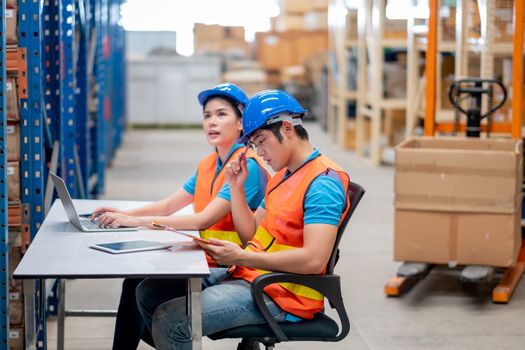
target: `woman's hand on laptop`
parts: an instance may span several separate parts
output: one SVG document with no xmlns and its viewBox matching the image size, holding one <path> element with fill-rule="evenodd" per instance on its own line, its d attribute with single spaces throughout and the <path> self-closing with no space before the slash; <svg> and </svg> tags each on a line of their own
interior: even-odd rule
<svg viewBox="0 0 525 350">
<path fill-rule="evenodd" d="M 123 211 L 122 210 L 111 207 L 99 207 L 92 211 L 91 218 L 93 220 L 97 219 L 99 216 L 103 214 L 108 212 L 113 213 L 123 213 Z"/>
<path fill-rule="evenodd" d="M 94 219 L 102 227 L 131 227 L 146 226 L 150 222 L 140 217 L 129 216 L 120 212 L 105 212 Z"/>
</svg>

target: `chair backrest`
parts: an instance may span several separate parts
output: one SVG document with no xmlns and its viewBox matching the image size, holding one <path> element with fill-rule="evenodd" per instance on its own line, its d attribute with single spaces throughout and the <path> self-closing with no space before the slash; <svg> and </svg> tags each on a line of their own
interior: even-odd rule
<svg viewBox="0 0 525 350">
<path fill-rule="evenodd" d="M 338 230 L 336 240 L 329 260 L 327 265 L 326 272 L 328 274 L 332 274 L 335 266 L 338 260 L 339 255 L 339 251 L 338 247 L 343 234 L 348 223 L 352 215 L 364 194 L 365 190 L 362 186 L 354 182 L 350 182 L 349 187 L 348 199 L 350 202 L 350 207 L 343 220 L 341 225 Z"/>
</svg>

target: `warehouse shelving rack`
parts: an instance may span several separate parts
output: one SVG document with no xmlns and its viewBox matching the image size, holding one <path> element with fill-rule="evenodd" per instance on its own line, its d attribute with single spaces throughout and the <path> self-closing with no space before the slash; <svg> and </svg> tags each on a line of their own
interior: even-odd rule
<svg viewBox="0 0 525 350">
<path fill-rule="evenodd" d="M 358 35 L 359 27 L 364 25 L 365 18 L 358 14 L 364 10 L 364 4 L 362 0 L 354 1 L 350 4 L 346 1 L 342 0 L 332 0 L 329 7 L 330 43 L 330 52 L 333 54 L 330 66 L 329 105 L 327 128 L 328 133 L 333 141 L 338 143 L 342 147 L 348 147 L 347 132 L 348 129 L 355 129 L 356 125 L 349 125 L 348 114 L 348 104 L 352 103 L 356 104 L 358 93 L 356 75 L 354 84 L 350 84 L 349 77 L 349 73 L 351 69 L 348 60 L 350 54 L 356 57 L 356 68 L 364 66 L 364 59 L 360 62 L 359 57 L 364 58 L 364 55 L 359 56 L 359 52 L 364 51 L 364 38 Z M 363 28 L 360 32 L 364 32 Z"/>
<path fill-rule="evenodd" d="M 382 161 L 381 130 L 382 124 L 385 119 L 384 115 L 386 110 L 404 110 L 406 106 L 406 98 L 384 97 L 382 86 L 384 75 L 385 50 L 390 49 L 400 51 L 407 51 L 406 29 L 390 38 L 388 31 L 388 20 L 386 16 L 387 0 L 361 0 L 352 2 L 337 0 L 333 0 L 330 4 L 329 22 L 330 28 L 331 50 L 334 56 L 331 63 L 332 82 L 330 86 L 330 105 L 328 123 L 328 132 L 333 140 L 343 147 L 347 145 L 347 129 L 355 129 L 355 146 L 358 153 L 363 156 L 367 154 L 372 163 L 376 165 Z M 353 54 L 356 61 L 356 79 L 355 88 L 349 88 L 349 82 L 348 75 L 350 67 L 348 56 L 349 51 Z M 353 101 L 356 105 L 356 112 L 354 124 L 350 124 L 348 117 L 348 103 Z M 347 11 L 354 12 L 357 16 L 352 16 L 350 21 L 345 21 L 344 15 Z M 349 26 L 356 29 L 349 30 Z M 346 35 L 349 31 L 353 35 Z M 369 150 L 365 152 L 368 144 Z"/>
<path fill-rule="evenodd" d="M 3 272 L 0 276 L 1 287 L 0 296 L 1 300 L 0 311 L 0 322 L 1 326 L 0 343 L 1 348 L 7 349 L 8 335 L 8 276 L 6 272 L 8 269 L 8 211 L 7 188 L 7 159 L 5 150 L 6 142 L 6 116 L 7 112 L 6 103 L 6 43 L 5 32 L 6 26 L 5 19 L 6 3 L 2 0 L 0 7 L 0 140 L 1 144 L 0 157 L 0 192 L 0 222 L 2 251 L 0 265 L 1 271 Z"/>
<path fill-rule="evenodd" d="M 424 90 L 426 82 L 426 77 L 424 71 L 420 72 L 421 65 L 424 60 L 421 56 L 427 49 L 427 43 L 428 23 L 421 24 L 426 20 L 417 17 L 417 6 L 410 11 L 407 22 L 408 47 L 407 54 L 407 93 L 406 116 L 406 125 L 405 134 L 406 138 L 414 135 L 419 121 L 424 116 Z M 457 31 L 453 38 L 443 33 L 443 25 L 438 25 L 436 34 L 437 38 L 436 49 L 438 54 L 436 58 L 438 61 L 436 75 L 442 76 L 441 63 L 445 54 L 453 55 L 457 47 L 462 47 L 462 45 L 456 43 Z M 453 120 L 453 111 L 444 107 L 440 103 L 436 102 L 436 115 L 439 120 Z M 463 30 L 460 35 L 465 35 L 466 22 L 461 23 L 457 22 L 456 31 Z M 441 101 L 441 89 L 436 89 L 437 96 L 436 101 Z M 456 59 L 455 64 L 455 73 L 459 71 Z M 425 3 L 425 0 L 420 0 L 420 5 Z M 458 0 L 455 5 L 460 5 L 461 0 Z M 457 13 L 453 18 L 458 18 Z M 460 14 L 460 18 L 465 17 Z"/>
<path fill-rule="evenodd" d="M 45 194 L 48 170 L 58 171 L 65 181 L 72 196 L 78 198 L 95 198 L 104 191 L 104 172 L 120 144 L 125 124 L 125 94 L 124 31 L 119 23 L 121 0 L 18 0 L 18 48 L 6 47 L 6 1 L 2 0 L 0 8 L 1 21 L 0 34 L 0 176 L 0 227 L 2 231 L 2 283 L 0 319 L 2 326 L 0 349 L 8 349 L 9 333 L 8 296 L 8 226 L 20 227 L 28 242 L 36 235 L 51 201 Z M 7 196 L 6 71 L 18 72 L 21 153 L 20 158 L 21 206 L 8 207 Z M 27 287 L 36 289 L 37 295 L 34 300 L 25 300 L 25 348 L 46 349 L 45 318 L 49 310 L 56 311 L 58 290 L 51 284 L 41 280 Z"/>
<path fill-rule="evenodd" d="M 482 78 L 495 78 L 495 61 L 500 58 L 513 56 L 513 46 L 511 42 L 498 42 L 495 36 L 495 26 L 496 0 L 455 0 L 446 3 L 454 3 L 455 34 L 453 39 L 444 37 L 442 32 L 443 26 L 439 25 L 437 31 L 437 58 L 438 62 L 436 76 L 441 77 L 441 64 L 442 54 L 449 54 L 454 56 L 454 78 L 458 79 L 478 74 Z M 418 72 L 419 68 L 420 54 L 425 52 L 427 47 L 427 25 L 416 25 L 417 18 L 410 16 L 408 24 L 409 31 L 407 93 L 409 97 L 407 105 L 406 137 L 414 135 L 418 122 L 424 118 L 424 89 L 426 77 Z M 443 89 L 439 88 L 442 83 L 439 79 L 435 82 L 438 87 L 436 91 L 436 121 L 442 121 L 440 129 L 451 131 L 454 118 L 454 111 L 450 108 L 445 108 L 439 103 Z M 480 24 L 480 38 L 471 38 L 468 29 L 473 27 L 471 14 L 475 11 L 479 12 Z M 510 129 L 509 123 L 500 123 L 497 119 L 494 125 L 496 132 L 509 133 Z M 479 72 L 472 72 L 468 60 L 477 54 L 480 64 Z M 509 119 L 508 114 L 505 119 Z"/>
<path fill-rule="evenodd" d="M 508 131 L 513 139 L 520 139 L 522 135 L 522 120 L 524 112 L 523 98 L 524 94 L 524 55 L 525 5 L 523 1 L 514 1 L 514 16 L 513 61 L 513 76 L 518 78 L 513 79 L 512 86 L 513 95 L 512 104 L 512 119 L 510 123 L 499 126 L 492 124 L 492 131 L 499 132 Z M 426 52 L 426 97 L 424 127 L 424 136 L 432 136 L 440 132 L 452 132 L 451 122 L 441 122 L 436 119 L 436 101 L 438 41 L 438 16 L 439 0 L 429 0 L 430 15 L 428 25 L 428 44 Z M 500 303 L 508 303 L 514 290 L 525 271 L 525 241 L 523 241 L 515 266 L 506 268 L 504 275 L 492 292 L 492 301 Z M 430 265 L 421 273 L 414 276 L 401 277 L 401 276 L 391 278 L 384 287 L 385 294 L 389 296 L 397 296 L 407 291 L 416 283 L 427 275 L 434 266 Z M 460 130 L 465 130 L 465 125 L 460 125 Z M 482 125 L 482 129 L 487 128 Z"/>
<path fill-rule="evenodd" d="M 358 69 L 358 90 L 356 122 L 356 151 L 363 156 L 367 153 L 372 164 L 379 165 L 382 160 L 381 129 L 385 110 L 404 110 L 406 106 L 406 97 L 400 98 L 384 97 L 382 88 L 384 76 L 385 50 L 390 49 L 402 51 L 407 51 L 407 37 L 386 37 L 386 0 L 366 0 L 363 14 L 366 18 L 365 25 L 365 33 L 359 32 L 359 36 L 365 36 L 365 47 L 359 60 L 366 62 L 368 57 L 370 67 Z M 365 137 L 366 130 L 364 126 L 367 117 L 370 121 L 370 132 L 369 151 L 365 153 Z M 370 77 L 366 76 L 370 71 Z"/>
</svg>

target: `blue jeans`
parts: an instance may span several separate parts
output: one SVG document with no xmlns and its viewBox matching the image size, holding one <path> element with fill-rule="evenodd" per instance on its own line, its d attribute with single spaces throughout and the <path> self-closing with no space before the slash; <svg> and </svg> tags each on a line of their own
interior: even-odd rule
<svg viewBox="0 0 525 350">
<path fill-rule="evenodd" d="M 201 294 L 202 318 L 202 330 L 203 336 L 215 333 L 222 330 L 244 325 L 264 323 L 264 319 L 258 310 L 252 298 L 249 283 L 243 280 L 232 279 L 228 277 L 227 269 L 221 268 L 212 268 L 210 276 L 203 280 L 203 290 Z M 165 300 L 170 294 L 170 280 L 147 279 L 137 287 L 137 304 L 147 326 L 152 332 L 153 338 L 157 349 L 191 349 L 191 333 L 190 328 L 191 320 L 187 317 L 186 302 L 186 297 L 176 297 L 170 300 Z M 279 322 L 284 321 L 285 313 L 269 298 L 265 296 L 266 303 L 273 317 Z"/>
</svg>

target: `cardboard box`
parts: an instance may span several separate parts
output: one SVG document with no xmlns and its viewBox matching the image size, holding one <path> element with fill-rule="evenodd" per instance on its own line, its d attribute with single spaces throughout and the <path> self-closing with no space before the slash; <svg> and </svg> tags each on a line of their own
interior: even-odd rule
<svg viewBox="0 0 525 350">
<path fill-rule="evenodd" d="M 12 77 L 7 77 L 6 82 L 6 89 L 7 111 L 7 119 L 10 120 L 17 121 L 20 119 L 19 114 L 19 104 L 18 93 L 17 82 L 16 78 Z"/>
<path fill-rule="evenodd" d="M 231 38 L 244 39 L 245 36 L 244 27 L 212 25 L 208 25 L 200 23 L 195 23 L 194 28 L 194 34 L 195 42 L 201 41 L 209 41 L 222 39 L 227 38 Z"/>
<path fill-rule="evenodd" d="M 312 9 L 313 5 L 312 1 L 298 0 L 280 0 L 279 3 L 280 9 L 281 14 L 298 13 L 303 13 L 308 11 Z M 316 2 L 322 0 L 315 0 Z"/>
<path fill-rule="evenodd" d="M 345 138 L 345 147 L 348 149 L 355 149 L 356 147 L 356 123 L 355 119 L 352 119 L 348 121 Z M 365 119 L 364 122 L 364 142 L 368 142 L 370 138 L 370 128 L 371 124 L 369 119 Z"/>
<path fill-rule="evenodd" d="M 21 286 L 9 286 L 9 323 L 10 327 L 23 327 L 24 323 L 24 310 L 23 295 L 23 291 Z"/>
<path fill-rule="evenodd" d="M 5 11 L 6 25 L 6 44 L 9 45 L 16 45 L 18 44 L 17 25 L 17 10 L 15 9 L 6 9 Z"/>
<path fill-rule="evenodd" d="M 514 0 L 497 0 L 495 4 L 494 20 L 495 22 L 495 37 L 497 42 L 512 42 L 513 40 L 514 33 L 513 16 Z"/>
<path fill-rule="evenodd" d="M 304 30 L 305 25 L 304 18 L 304 14 L 288 14 L 284 15 L 276 17 L 275 27 L 276 31 L 280 32 L 295 31 L 300 31 Z"/>
<path fill-rule="evenodd" d="M 426 138 L 412 138 L 399 145 L 396 149 L 395 180 L 395 231 L 394 256 L 396 260 L 422 261 L 431 263 L 476 264 L 498 266 L 511 266 L 515 264 L 521 243 L 521 184 L 523 176 L 522 141 L 506 139 Z"/>
<path fill-rule="evenodd" d="M 24 328 L 11 328 L 10 326 L 9 333 L 9 339 L 8 341 L 10 350 L 23 350 L 24 348 Z"/>
<path fill-rule="evenodd" d="M 250 47 L 244 36 L 244 27 L 228 27 L 216 25 L 208 25 L 196 23 L 194 27 L 194 47 L 196 53 L 216 53 L 223 54 L 224 52 L 233 53 L 243 56 L 250 57 Z"/>
<path fill-rule="evenodd" d="M 384 24 L 383 33 L 384 38 L 397 39 L 403 39 L 407 38 L 407 20 L 386 20 Z"/>
<path fill-rule="evenodd" d="M 262 67 L 268 70 L 279 70 L 285 67 L 304 64 L 306 60 L 314 55 L 321 53 L 326 53 L 328 50 L 328 35 L 327 31 L 300 31 L 298 32 L 285 32 L 281 33 L 275 32 L 269 32 L 265 33 L 261 32 L 256 34 L 256 56 Z"/>
<path fill-rule="evenodd" d="M 415 261 L 431 263 L 457 265 L 467 265 L 471 264 L 508 267 L 515 265 L 521 244 L 521 217 L 517 214 L 462 213 L 395 209 L 395 220 L 394 261 Z"/>
<path fill-rule="evenodd" d="M 346 30 L 346 38 L 348 39 L 357 40 L 358 36 L 358 14 L 357 10 L 353 9 L 349 9 L 346 16 L 346 22 L 345 26 Z"/>
<path fill-rule="evenodd" d="M 21 192 L 20 185 L 20 167 L 19 162 L 8 162 L 7 166 L 8 184 L 8 202 L 16 202 L 20 201 L 20 196 Z"/>
<path fill-rule="evenodd" d="M 17 122 L 8 121 L 6 128 L 7 142 L 7 155 L 9 161 L 15 161 L 20 160 L 20 126 Z"/>
<path fill-rule="evenodd" d="M 328 30 L 328 11 L 309 11 L 304 14 L 303 19 L 303 23 L 304 29 L 308 31 L 313 30 L 311 31 L 322 30 Z"/>
</svg>

